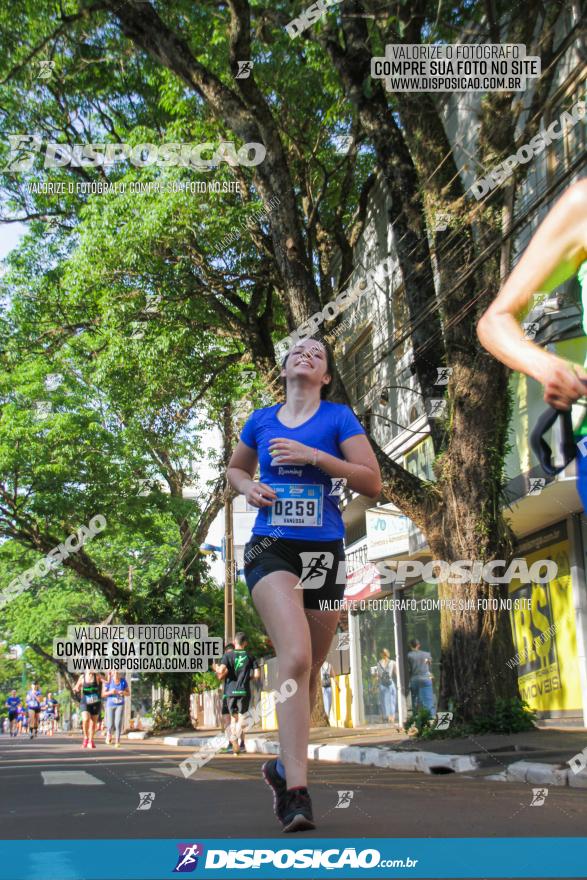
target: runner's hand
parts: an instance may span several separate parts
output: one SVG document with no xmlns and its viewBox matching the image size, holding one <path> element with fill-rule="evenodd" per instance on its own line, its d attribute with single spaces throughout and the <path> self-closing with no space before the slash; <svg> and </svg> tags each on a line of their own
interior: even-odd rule
<svg viewBox="0 0 587 880">
<path fill-rule="evenodd" d="M 244 494 L 247 501 L 253 507 L 259 508 L 271 506 L 277 497 L 275 492 L 269 485 L 259 482 L 252 481 L 247 484 Z"/>
<path fill-rule="evenodd" d="M 563 359 L 555 357 L 547 379 L 543 380 L 544 388 L 544 401 L 555 409 L 569 410 L 576 401 L 587 394 L 587 373 L 579 366 Z"/>
<path fill-rule="evenodd" d="M 308 464 L 312 461 L 313 452 L 313 448 L 294 440 L 283 438 L 275 438 L 269 442 L 269 450 L 276 463 L 280 464 L 284 463 L 301 465 Z"/>
</svg>

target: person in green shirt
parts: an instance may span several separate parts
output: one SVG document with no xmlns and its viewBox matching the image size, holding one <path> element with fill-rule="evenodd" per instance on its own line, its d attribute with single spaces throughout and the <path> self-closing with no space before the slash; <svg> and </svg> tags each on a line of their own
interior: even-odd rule
<svg viewBox="0 0 587 880">
<path fill-rule="evenodd" d="M 482 345 L 499 360 L 512 369 L 525 373 L 543 385 L 545 402 L 556 409 L 568 411 L 581 398 L 587 395 L 587 337 L 585 341 L 583 364 L 576 364 L 542 348 L 526 337 L 520 323 L 534 295 L 541 293 L 549 293 L 576 273 L 582 288 L 583 327 L 587 336 L 587 178 L 581 178 L 564 192 L 538 227 L 527 248 L 492 303 L 478 322 L 477 333 Z M 577 458 L 578 472 L 578 488 L 584 508 L 587 509 L 587 455 L 580 453 Z M 587 436 L 587 417 L 577 429 L 577 436 Z"/>
<path fill-rule="evenodd" d="M 231 728 L 227 731 L 234 755 L 238 755 L 244 743 L 243 716 L 248 712 L 251 696 L 250 680 L 260 678 L 260 671 L 256 658 L 247 652 L 248 640 L 244 632 L 237 632 L 235 636 L 234 649 L 226 651 L 214 670 L 220 680 L 226 679 L 225 690 L 227 710 L 231 717 Z"/>
</svg>

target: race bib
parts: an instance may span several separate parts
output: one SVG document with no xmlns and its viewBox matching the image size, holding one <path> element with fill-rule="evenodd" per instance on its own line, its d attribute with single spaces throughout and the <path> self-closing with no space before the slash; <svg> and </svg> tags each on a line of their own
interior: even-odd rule
<svg viewBox="0 0 587 880">
<path fill-rule="evenodd" d="M 112 705 L 122 705 L 124 701 L 122 697 L 116 696 L 114 696 L 110 699 L 112 699 Z"/>
<path fill-rule="evenodd" d="M 86 705 L 92 705 L 100 701 L 100 698 L 98 694 L 90 694 L 85 696 L 85 701 Z"/>
<path fill-rule="evenodd" d="M 299 527 L 322 527 L 323 509 L 323 486 L 319 484 L 277 484 L 272 486 L 277 496 L 273 504 L 268 510 L 267 524 L 276 526 L 281 525 Z"/>
</svg>

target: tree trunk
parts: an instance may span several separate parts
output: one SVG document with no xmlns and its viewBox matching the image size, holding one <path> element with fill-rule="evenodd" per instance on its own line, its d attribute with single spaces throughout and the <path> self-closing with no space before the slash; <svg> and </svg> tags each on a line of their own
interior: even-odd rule
<svg viewBox="0 0 587 880">
<path fill-rule="evenodd" d="M 311 712 L 310 721 L 310 727 L 329 727 L 330 725 L 324 709 L 321 690 L 320 686 L 317 686 L 316 695 Z"/>
<path fill-rule="evenodd" d="M 507 598 L 507 585 L 501 584 L 494 585 L 448 584 L 439 584 L 439 597 L 457 605 L 457 610 L 441 612 L 441 669 L 439 709 L 456 709 L 459 719 L 469 722 L 482 717 L 492 717 L 497 698 L 507 698 L 518 694 L 516 669 L 507 666 L 507 660 L 515 653 L 509 620 L 509 611 L 499 609 L 500 601 Z M 479 609 L 476 604 L 485 600 L 489 603 L 488 610 Z M 468 602 L 476 606 L 471 610 L 458 610 L 459 602 L 466 609 Z"/>
</svg>

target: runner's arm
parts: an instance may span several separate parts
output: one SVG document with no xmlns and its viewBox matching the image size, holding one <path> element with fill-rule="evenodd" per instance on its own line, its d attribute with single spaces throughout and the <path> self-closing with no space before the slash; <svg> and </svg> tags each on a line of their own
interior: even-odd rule
<svg viewBox="0 0 587 880">
<path fill-rule="evenodd" d="M 543 349 L 525 337 L 519 322 L 535 293 L 548 293 L 574 274 L 587 256 L 587 180 L 581 180 L 569 188 L 554 206 L 540 225 L 523 255 L 505 282 L 496 298 L 481 318 L 477 326 L 477 334 L 483 346 L 507 366 L 531 376 L 545 386 L 545 401 L 564 409 L 585 393 L 586 389 L 577 376 L 587 376 L 580 368 L 574 373 L 569 363 L 562 358 Z"/>
<path fill-rule="evenodd" d="M 221 681 L 226 677 L 228 673 L 228 669 L 225 665 L 221 664 L 217 664 L 214 670 L 219 681 Z"/>
<path fill-rule="evenodd" d="M 356 434 L 341 442 L 339 446 L 345 458 L 341 459 L 323 451 L 286 438 L 276 438 L 270 442 L 270 453 L 279 457 L 279 464 L 296 463 L 313 464 L 332 477 L 345 478 L 349 488 L 370 498 L 376 498 L 381 493 L 381 478 L 378 462 L 365 434 Z"/>
<path fill-rule="evenodd" d="M 230 485 L 240 494 L 245 495 L 247 502 L 254 507 L 261 507 L 270 506 L 277 497 L 275 491 L 269 486 L 260 482 L 256 482 L 253 478 L 256 471 L 258 459 L 256 451 L 249 447 L 241 440 L 237 445 L 231 457 L 227 470 L 227 479 Z"/>
</svg>

